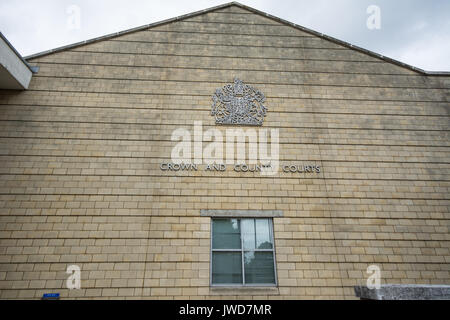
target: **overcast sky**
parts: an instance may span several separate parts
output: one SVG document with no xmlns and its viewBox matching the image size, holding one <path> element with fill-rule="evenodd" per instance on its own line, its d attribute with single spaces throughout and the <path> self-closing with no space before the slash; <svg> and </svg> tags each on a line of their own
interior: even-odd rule
<svg viewBox="0 0 450 320">
<path fill-rule="evenodd" d="M 241 3 L 306 27 L 429 71 L 450 71 L 450 0 L 275 0 L 240 0 Z M 155 22 L 229 2 L 209 0 L 70 0 L 0 0 L 0 30 L 20 53 L 24 56 L 95 37 Z M 375 26 L 374 11 L 366 12 L 370 5 L 376 5 L 380 10 L 380 28 L 371 29 L 367 28 L 367 19 Z M 76 20 L 78 7 L 80 19 Z"/>
</svg>

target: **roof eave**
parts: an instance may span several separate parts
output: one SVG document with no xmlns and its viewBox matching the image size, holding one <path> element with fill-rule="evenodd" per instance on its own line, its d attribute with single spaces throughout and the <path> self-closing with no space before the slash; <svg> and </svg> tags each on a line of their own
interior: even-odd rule
<svg viewBox="0 0 450 320">
<path fill-rule="evenodd" d="M 14 53 L 17 57 L 32 73 L 35 73 L 35 69 L 29 65 L 27 61 L 24 59 L 27 59 L 21 56 L 21 55 L 9 41 L 0 31 L 0 37 L 6 44 Z"/>
</svg>

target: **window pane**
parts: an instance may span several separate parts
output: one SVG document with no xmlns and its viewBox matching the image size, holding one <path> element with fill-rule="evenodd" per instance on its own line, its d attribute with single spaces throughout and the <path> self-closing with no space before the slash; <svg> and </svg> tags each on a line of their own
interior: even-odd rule
<svg viewBox="0 0 450 320">
<path fill-rule="evenodd" d="M 241 252 L 212 252 L 212 284 L 242 284 L 242 263 Z"/>
<path fill-rule="evenodd" d="M 273 247 L 270 231 L 270 223 L 268 219 L 257 219 L 255 220 L 256 232 L 256 248 L 259 249 L 272 249 Z"/>
<path fill-rule="evenodd" d="M 242 219 L 241 222 L 242 233 L 243 241 L 243 245 L 244 249 L 255 249 L 255 242 L 256 244 L 255 237 L 255 219 Z"/>
<path fill-rule="evenodd" d="M 275 284 L 274 262 L 273 257 L 273 252 L 266 252 L 250 251 L 244 253 L 244 260 L 245 280 L 246 284 Z"/>
<path fill-rule="evenodd" d="M 237 219 L 213 219 L 212 232 L 213 238 L 212 245 L 213 249 L 240 249 L 241 247 L 240 231 L 239 222 Z"/>
<path fill-rule="evenodd" d="M 273 247 L 270 230 L 270 224 L 269 219 L 242 219 L 241 224 L 243 241 L 243 245 L 244 249 L 252 250 L 255 249 L 272 249 Z"/>
</svg>

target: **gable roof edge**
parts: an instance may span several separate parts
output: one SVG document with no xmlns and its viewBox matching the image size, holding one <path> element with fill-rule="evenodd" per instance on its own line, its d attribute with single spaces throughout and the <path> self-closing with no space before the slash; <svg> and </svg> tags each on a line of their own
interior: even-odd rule
<svg viewBox="0 0 450 320">
<path fill-rule="evenodd" d="M 371 56 L 399 66 L 425 75 L 438 76 L 450 76 L 450 72 L 444 71 L 427 71 L 422 69 L 402 62 L 389 57 L 385 56 L 364 48 L 357 46 L 347 42 L 302 26 L 283 19 L 264 12 L 248 6 L 235 2 L 232 3 L 242 8 L 260 15 L 262 15 L 278 22 L 295 28 L 335 43 L 346 47 L 366 54 Z"/>
<path fill-rule="evenodd" d="M 154 27 L 182 20 L 218 10 L 234 5 L 240 6 L 241 4 L 234 2 L 228 3 L 201 10 L 186 14 L 163 20 L 152 23 L 128 29 L 118 32 L 112 33 L 97 37 L 63 46 L 29 55 L 23 58 L 26 59 L 31 59 L 44 56 L 50 54 L 81 46 L 87 44 L 95 43 L 96 42 L 113 38 L 119 36 L 124 35 Z"/>
<path fill-rule="evenodd" d="M 236 6 L 251 12 L 268 18 L 283 24 L 311 34 L 332 42 L 382 60 L 416 72 L 428 76 L 450 76 L 450 72 L 444 71 L 427 71 L 422 69 L 402 62 L 361 47 L 352 44 L 302 26 L 264 12 L 237 2 L 230 2 L 224 4 L 186 14 L 172 18 L 117 32 L 75 43 L 59 47 L 34 54 L 24 57 L 25 60 L 31 59 L 77 47 L 87 44 L 89 44 L 119 36 L 174 22 L 197 16 L 203 14 L 226 8 L 232 6 Z"/>
</svg>

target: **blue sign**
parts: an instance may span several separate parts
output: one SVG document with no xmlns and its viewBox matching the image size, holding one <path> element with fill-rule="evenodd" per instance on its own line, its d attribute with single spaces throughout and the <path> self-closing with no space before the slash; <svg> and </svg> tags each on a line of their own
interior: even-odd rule
<svg viewBox="0 0 450 320">
<path fill-rule="evenodd" d="M 45 299 L 59 299 L 60 295 L 59 293 L 44 293 L 42 298 Z"/>
</svg>

